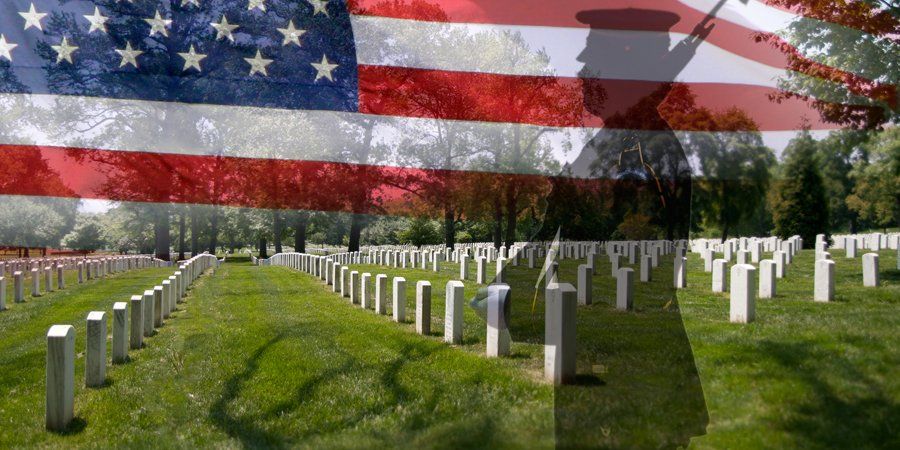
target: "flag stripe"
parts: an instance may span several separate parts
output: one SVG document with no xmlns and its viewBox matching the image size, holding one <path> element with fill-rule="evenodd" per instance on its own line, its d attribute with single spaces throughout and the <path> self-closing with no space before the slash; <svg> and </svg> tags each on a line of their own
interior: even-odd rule
<svg viewBox="0 0 900 450">
<path fill-rule="evenodd" d="M 360 112 L 381 115 L 476 121 L 522 123 L 555 127 L 603 127 L 603 119 L 584 112 L 584 100 L 581 88 L 582 81 L 578 78 L 514 76 L 466 72 L 455 72 L 360 65 Z M 714 83 L 684 83 L 696 97 L 696 105 L 720 112 L 736 107 L 750 118 L 760 131 L 793 130 L 802 128 L 805 124 L 814 129 L 836 129 L 839 125 L 825 122 L 805 98 L 790 98 L 777 103 L 772 98 L 781 94 L 780 90 L 756 86 Z M 650 92 L 664 83 L 648 81 L 620 80 L 601 80 L 607 90 L 623 89 Z M 708 124 L 684 122 L 675 129 L 690 131 L 720 131 L 705 129 Z M 530 98 L 556 99 L 556 107 L 537 101 L 530 103 L 522 101 Z M 632 128 L 641 129 L 641 122 Z"/>
<path fill-rule="evenodd" d="M 493 136 L 510 130 L 516 124 L 489 122 L 445 121 L 439 119 L 373 115 L 345 112 L 282 110 L 266 108 L 187 104 L 70 96 L 0 94 L 0 103 L 17 105 L 24 117 L 42 117 L 43 128 L 58 131 L 52 134 L 24 129 L 22 135 L 0 134 L 0 143 L 13 146 L 82 147 L 88 146 L 102 150 L 147 152 L 202 156 L 215 155 L 239 158 L 262 158 L 335 162 L 354 162 L 343 133 L 334 133 L 367 122 L 372 125 L 379 145 L 391 148 L 403 148 L 404 141 L 417 133 L 425 140 L 428 134 L 438 135 L 440 128 L 454 127 L 460 133 L 470 132 L 482 136 Z M 573 160 L 576 155 L 563 151 L 569 145 L 577 150 L 583 148 L 589 139 L 602 130 L 598 128 L 551 128 L 526 124 L 519 127 L 522 135 L 543 133 L 542 142 L 551 148 L 554 159 L 560 164 Z M 211 129 L 229 130 L 213 141 L 194 138 L 198 120 Z M 794 130 L 759 132 L 765 142 L 784 142 L 794 134 Z M 404 160 L 403 164 L 422 169 L 453 169 L 442 165 L 443 158 L 434 158 L 433 164 Z M 492 170 L 532 173 L 541 169 L 528 167 L 510 169 L 502 168 Z M 679 132 L 680 137 L 696 139 L 710 132 Z M 379 163 L 401 165 L 394 155 L 386 154 Z M 102 116 L 102 111 L 115 111 L 108 117 Z M 713 134 L 727 134 L 733 131 L 722 131 Z"/>
<path fill-rule="evenodd" d="M 589 28 L 575 17 L 581 9 L 569 4 L 561 8 L 556 2 L 543 2 L 526 6 L 504 5 L 506 0 L 475 6 L 467 2 L 451 2 L 450 9 L 437 13 L 425 3 L 414 3 L 402 8 L 373 5 L 369 8 L 351 5 L 351 20 L 359 47 L 360 63 L 384 65 L 372 58 L 392 58 L 399 61 L 411 58 L 380 54 L 391 48 L 384 45 L 386 35 L 400 42 L 414 43 L 393 52 L 411 52 L 413 60 L 440 59 L 450 48 L 441 53 L 441 47 L 423 46 L 422 42 L 433 42 L 445 36 L 454 36 L 449 31 L 479 32 L 502 36 L 504 32 L 517 32 L 525 36 L 534 52 L 544 49 L 549 50 L 555 75 L 574 76 L 568 65 L 575 64 L 577 53 L 583 46 Z M 696 79 L 704 75 L 724 77 L 735 76 L 752 79 L 754 84 L 773 86 L 779 76 L 789 70 L 841 84 L 853 93 L 892 102 L 896 95 L 892 86 L 887 87 L 856 74 L 813 61 L 765 27 L 749 28 L 729 21 L 715 18 L 710 22 L 715 28 L 698 50 L 698 54 L 687 70 L 685 82 L 709 80 Z M 637 43 L 641 42 L 635 32 L 669 33 L 673 44 L 696 32 L 693 28 L 704 19 L 704 14 L 686 5 L 673 2 L 643 5 L 651 9 L 663 8 L 679 15 L 682 19 L 670 29 L 668 25 L 636 17 L 634 21 L 622 20 L 603 25 L 607 33 L 617 32 Z M 637 76 L 652 76 L 654 71 L 643 70 Z M 428 67 L 414 67 L 456 70 L 449 67 Z M 711 81 L 728 82 L 733 80 L 724 78 Z M 412 34 L 422 36 L 415 39 L 407 38 Z M 770 67 L 754 67 L 754 63 Z M 448 66 L 458 61 L 447 61 Z"/>
</svg>

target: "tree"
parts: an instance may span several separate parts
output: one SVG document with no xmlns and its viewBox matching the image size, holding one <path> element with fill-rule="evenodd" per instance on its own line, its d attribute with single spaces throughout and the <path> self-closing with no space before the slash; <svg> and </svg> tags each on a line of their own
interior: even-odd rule
<svg viewBox="0 0 900 450">
<path fill-rule="evenodd" d="M 849 175 L 856 183 L 851 194 L 847 196 L 846 201 L 848 208 L 856 213 L 863 219 L 871 222 L 875 225 L 884 228 L 896 225 L 900 220 L 900 129 L 894 127 L 883 132 L 866 145 L 869 156 L 869 161 L 859 160 Z"/>
<path fill-rule="evenodd" d="M 426 217 L 417 217 L 411 222 L 406 230 L 400 233 L 399 237 L 402 242 L 411 244 L 416 246 L 440 244 L 442 241 L 442 237 L 432 220 Z"/>
<path fill-rule="evenodd" d="M 82 215 L 77 218 L 75 229 L 67 235 L 63 240 L 64 245 L 69 249 L 85 251 L 95 251 L 103 248 L 107 245 L 102 234 L 102 228 L 100 220 L 97 215 Z"/>
<path fill-rule="evenodd" d="M 798 234 L 807 242 L 814 242 L 817 234 L 828 233 L 828 203 L 822 178 L 818 168 L 816 159 L 817 143 L 805 129 L 799 136 L 791 141 L 785 151 L 785 159 L 782 176 L 773 207 L 773 215 L 775 226 L 775 234 L 784 239 Z"/>
</svg>

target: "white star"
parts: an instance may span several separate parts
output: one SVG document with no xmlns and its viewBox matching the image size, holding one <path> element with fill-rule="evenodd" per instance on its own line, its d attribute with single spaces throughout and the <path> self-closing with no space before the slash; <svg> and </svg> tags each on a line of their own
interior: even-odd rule
<svg viewBox="0 0 900 450">
<path fill-rule="evenodd" d="M 26 30 L 33 26 L 39 30 L 42 30 L 42 26 L 41 21 L 48 13 L 38 13 L 35 9 L 34 3 L 31 3 L 30 8 L 28 12 L 19 12 L 18 14 L 25 19 L 25 24 L 24 29 Z"/>
<path fill-rule="evenodd" d="M 314 10 L 313 13 L 314 16 L 320 12 L 328 16 L 330 15 L 327 10 L 327 6 L 328 0 L 308 0 Z"/>
<path fill-rule="evenodd" d="M 191 5 L 193 5 L 197 7 L 200 7 L 199 0 L 182 0 L 181 5 L 183 7 L 185 7 L 190 4 Z"/>
<path fill-rule="evenodd" d="M 295 28 L 292 20 L 290 20 L 287 28 L 278 28 L 278 31 L 284 35 L 283 44 L 285 47 L 291 43 L 295 43 L 297 46 L 301 46 L 300 37 L 306 33 L 306 30 L 298 29 Z"/>
<path fill-rule="evenodd" d="M 250 10 L 257 8 L 264 12 L 266 11 L 265 0 L 249 0 L 247 9 Z"/>
<path fill-rule="evenodd" d="M 19 45 L 17 44 L 7 42 L 5 36 L 2 34 L 0 34 L 0 58 L 5 58 L 10 61 L 12 61 L 11 51 Z"/>
<path fill-rule="evenodd" d="M 216 40 L 226 37 L 228 39 L 232 42 L 234 42 L 234 38 L 232 34 L 233 31 L 238 28 L 238 25 L 232 25 L 228 23 L 227 18 L 223 15 L 220 23 L 210 23 L 211 26 L 217 30 Z"/>
<path fill-rule="evenodd" d="M 63 37 L 60 45 L 50 47 L 57 52 L 57 63 L 61 63 L 63 60 L 67 61 L 71 64 L 73 63 L 72 58 L 72 54 L 80 47 L 69 45 L 66 37 Z"/>
<path fill-rule="evenodd" d="M 258 49 L 254 58 L 244 58 L 247 63 L 251 66 L 249 74 L 251 76 L 255 74 L 255 73 L 259 73 L 265 76 L 268 76 L 267 69 L 266 67 L 274 61 L 270 59 L 261 58 L 263 57 Z"/>
<path fill-rule="evenodd" d="M 126 48 L 122 50 L 116 49 L 115 51 L 121 55 L 122 59 L 119 67 L 124 67 L 130 64 L 137 68 L 138 68 L 138 64 L 136 58 L 145 52 L 138 50 L 133 50 L 131 46 L 130 42 L 126 42 Z"/>
<path fill-rule="evenodd" d="M 148 35 L 152 36 L 156 33 L 159 33 L 168 38 L 168 32 L 166 28 L 171 24 L 172 20 L 166 20 L 162 18 L 158 10 L 157 10 L 154 18 L 144 19 L 151 27 L 150 34 Z"/>
<path fill-rule="evenodd" d="M 334 82 L 332 71 L 336 69 L 340 65 L 330 63 L 327 59 L 327 55 L 323 55 L 322 61 L 319 63 L 310 63 L 317 71 L 317 75 L 314 81 L 315 82 L 322 78 L 326 78 L 331 81 Z"/>
<path fill-rule="evenodd" d="M 87 19 L 91 24 L 88 33 L 92 33 L 93 31 L 98 30 L 106 33 L 107 29 L 105 23 L 110 19 L 104 16 L 100 13 L 99 8 L 95 6 L 94 15 L 84 15 L 83 17 Z"/>
<path fill-rule="evenodd" d="M 205 54 L 196 53 L 193 44 L 190 47 L 189 52 L 185 53 L 178 53 L 185 61 L 183 71 L 187 71 L 191 68 L 195 68 L 198 72 L 202 71 L 200 64 L 201 61 L 207 57 Z"/>
</svg>

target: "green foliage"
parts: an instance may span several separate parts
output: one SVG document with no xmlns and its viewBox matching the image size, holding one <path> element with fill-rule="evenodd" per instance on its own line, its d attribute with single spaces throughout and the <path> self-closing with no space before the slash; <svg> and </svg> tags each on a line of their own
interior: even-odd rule
<svg viewBox="0 0 900 450">
<path fill-rule="evenodd" d="M 900 129 L 893 127 L 881 133 L 866 145 L 869 155 L 869 161 L 860 160 L 854 167 L 850 175 L 856 183 L 851 194 L 846 197 L 847 206 L 858 214 L 863 219 L 869 221 L 876 226 L 885 228 L 897 225 L 900 220 Z"/>
<path fill-rule="evenodd" d="M 806 130 L 791 142 L 785 150 L 785 164 L 774 201 L 773 216 L 775 227 L 775 234 L 783 238 L 799 235 L 808 243 L 814 243 L 816 234 L 828 232 L 828 203 L 825 197 L 825 189 L 816 158 L 817 144 Z"/>
<path fill-rule="evenodd" d="M 94 251 L 104 248 L 106 243 L 103 237 L 103 231 L 101 221 L 99 215 L 92 214 L 90 215 L 82 215 L 77 218 L 75 229 L 67 235 L 63 240 L 64 247 L 74 250 Z"/>
<path fill-rule="evenodd" d="M 622 222 L 618 226 L 613 236 L 614 239 L 635 240 L 647 240 L 656 239 L 661 235 L 661 230 L 652 224 L 649 216 L 643 214 L 630 212 L 625 215 Z"/>
<path fill-rule="evenodd" d="M 400 232 L 399 236 L 400 242 L 417 246 L 439 244 L 443 241 L 443 237 L 438 228 L 437 224 L 432 220 L 426 217 L 419 217 L 412 220 L 408 227 L 405 231 Z"/>
<path fill-rule="evenodd" d="M 3 201 L 3 206 L 0 210 L 0 245 L 32 247 L 47 247 L 54 248 L 60 246 L 62 238 L 74 228 L 77 202 L 69 199 L 62 199 L 50 197 L 6 197 Z"/>
</svg>

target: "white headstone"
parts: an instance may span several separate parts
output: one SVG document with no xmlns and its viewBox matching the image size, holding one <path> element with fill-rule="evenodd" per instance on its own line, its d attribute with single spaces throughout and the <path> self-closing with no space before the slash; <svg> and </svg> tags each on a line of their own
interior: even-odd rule
<svg viewBox="0 0 900 450">
<path fill-rule="evenodd" d="M 383 315 L 386 311 L 387 289 L 387 275 L 383 274 L 378 274 L 375 279 L 375 303 L 374 305 L 376 314 Z"/>
<path fill-rule="evenodd" d="M 493 284 L 488 287 L 487 312 L 486 353 L 487 357 L 494 357 L 505 356 L 509 354 L 511 339 L 508 328 L 510 315 L 510 289 L 509 285 Z"/>
<path fill-rule="evenodd" d="M 75 353 L 74 349 L 75 335 L 75 329 L 70 325 L 53 325 L 47 332 L 46 377 L 45 422 L 47 430 L 60 432 L 66 429 L 74 416 L 74 369 Z"/>
<path fill-rule="evenodd" d="M 618 310 L 627 311 L 633 310 L 633 306 L 634 288 L 633 284 L 634 276 L 634 271 L 630 268 L 620 268 L 616 277 L 617 281 L 616 306 Z"/>
<path fill-rule="evenodd" d="M 98 387 L 104 385 L 106 378 L 106 355 L 107 325 L 106 314 L 102 311 L 91 311 L 87 317 L 87 337 L 85 355 L 85 387 Z"/>
<path fill-rule="evenodd" d="M 592 268 L 585 264 L 583 264 L 578 266 L 577 285 L 577 297 L 579 305 L 592 305 L 592 297 L 593 285 L 592 287 L 593 272 Z"/>
<path fill-rule="evenodd" d="M 462 344 L 463 326 L 463 310 L 465 300 L 464 289 L 464 284 L 460 281 L 455 280 L 447 282 L 445 294 L 445 321 L 444 341 L 449 343 L 458 344 Z"/>
<path fill-rule="evenodd" d="M 143 305 L 144 309 L 143 320 L 144 318 L 143 325 L 144 336 L 148 337 L 153 335 L 154 329 L 155 305 L 154 302 L 154 290 L 146 290 L 143 295 Z"/>
<path fill-rule="evenodd" d="M 730 321 L 733 323 L 748 323 L 755 320 L 756 284 L 755 276 L 756 270 L 754 266 L 747 264 L 737 264 L 731 267 L 730 298 Z"/>
<path fill-rule="evenodd" d="M 487 270 L 486 266 L 487 262 L 485 257 L 476 257 L 476 283 L 481 284 L 487 284 L 487 276 L 486 274 Z"/>
<path fill-rule="evenodd" d="M 128 343 L 127 330 L 127 314 L 128 304 L 125 302 L 116 302 L 113 306 L 113 313 L 112 364 L 120 364 L 126 362 L 127 358 Z"/>
<path fill-rule="evenodd" d="M 863 285 L 866 287 L 876 287 L 880 285 L 879 268 L 879 255 L 876 253 L 865 253 L 862 258 L 863 266 Z"/>
<path fill-rule="evenodd" d="M 545 320 L 544 371 L 545 379 L 557 385 L 573 382 L 576 374 L 576 324 L 577 298 L 575 288 L 569 284 L 552 283 L 547 287 L 545 295 Z"/>
<path fill-rule="evenodd" d="M 835 261 L 826 259 L 815 260 L 814 289 L 814 301 L 819 302 L 830 302 L 834 300 L 835 288 L 835 281 L 834 277 L 835 271 Z"/>
<path fill-rule="evenodd" d="M 372 284 L 372 277 L 371 273 L 366 272 L 361 274 L 360 285 L 361 308 L 366 309 L 371 308 L 373 299 Z"/>
<path fill-rule="evenodd" d="M 760 264 L 759 269 L 760 273 L 759 278 L 759 287 L 758 298 L 765 299 L 774 298 L 776 294 L 776 263 L 772 260 L 767 259 L 759 262 Z"/>
<path fill-rule="evenodd" d="M 404 322 L 406 319 L 406 280 L 402 277 L 393 277 L 393 284 L 392 295 L 393 319 L 397 322 Z"/>
<path fill-rule="evenodd" d="M 429 281 L 418 281 L 416 287 L 416 309 L 415 313 L 416 321 L 416 332 L 422 335 L 428 335 L 431 331 L 431 285 Z"/>
<path fill-rule="evenodd" d="M 727 292 L 728 286 L 727 273 L 727 260 L 723 259 L 717 259 L 713 261 L 712 280 L 712 292 Z"/>
<path fill-rule="evenodd" d="M 350 271 L 349 295 L 352 304 L 360 304 L 360 275 L 358 271 Z"/>
<path fill-rule="evenodd" d="M 142 345 L 144 333 L 143 331 L 144 319 L 144 312 L 143 297 L 140 295 L 135 295 L 130 298 L 130 306 L 131 310 L 130 317 L 130 349 L 140 349 Z"/>
<path fill-rule="evenodd" d="M 640 276 L 640 282 L 648 282 L 652 281 L 652 259 L 650 255 L 641 255 Z"/>
</svg>

